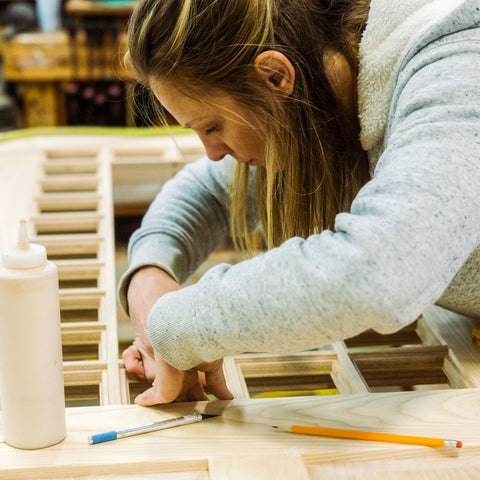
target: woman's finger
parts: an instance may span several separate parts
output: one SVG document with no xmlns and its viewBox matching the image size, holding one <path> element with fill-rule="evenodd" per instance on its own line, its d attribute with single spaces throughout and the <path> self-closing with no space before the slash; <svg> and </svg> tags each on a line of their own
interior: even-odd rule
<svg viewBox="0 0 480 480">
<path fill-rule="evenodd" d="M 209 399 L 204 390 L 203 387 L 200 382 L 196 382 L 193 386 L 191 386 L 187 392 L 187 397 L 188 401 L 208 401 Z"/>
<path fill-rule="evenodd" d="M 209 391 L 219 399 L 226 400 L 233 399 L 233 396 L 229 390 L 227 386 L 223 370 L 223 360 L 219 360 L 207 365 L 204 370 L 205 374 L 205 380 Z"/>
<path fill-rule="evenodd" d="M 139 377 L 144 379 L 146 378 L 146 374 L 143 362 L 142 361 L 142 356 L 138 350 L 135 345 L 131 345 L 121 353 L 124 361 L 125 368 L 128 372 L 138 376 Z"/>
<path fill-rule="evenodd" d="M 136 397 L 135 402 L 140 405 L 151 405 L 163 403 L 169 403 L 177 399 L 183 387 L 185 376 L 185 372 L 176 369 L 164 361 L 160 356 L 155 353 L 155 380 L 152 387 Z"/>
<path fill-rule="evenodd" d="M 134 345 L 140 353 L 144 369 L 144 374 L 146 379 L 153 382 L 155 378 L 155 365 L 154 352 L 152 351 L 150 352 L 145 345 L 138 339 L 133 342 Z"/>
</svg>

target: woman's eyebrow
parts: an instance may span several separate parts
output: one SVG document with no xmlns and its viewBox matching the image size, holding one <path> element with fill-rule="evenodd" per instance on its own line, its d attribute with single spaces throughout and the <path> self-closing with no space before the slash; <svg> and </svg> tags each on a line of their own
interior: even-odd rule
<svg viewBox="0 0 480 480">
<path fill-rule="evenodd" d="M 201 120 L 207 118 L 207 116 L 203 116 L 196 118 L 192 120 L 191 120 L 184 125 L 184 128 L 191 128 L 191 124 Z"/>
</svg>

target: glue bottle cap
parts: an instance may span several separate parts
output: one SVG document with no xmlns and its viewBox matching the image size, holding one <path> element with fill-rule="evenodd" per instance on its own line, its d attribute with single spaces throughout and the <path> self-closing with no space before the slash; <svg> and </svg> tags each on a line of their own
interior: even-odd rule
<svg viewBox="0 0 480 480">
<path fill-rule="evenodd" d="M 1 256 L 3 266 L 7 268 L 16 268 L 20 269 L 25 268 L 32 268 L 41 266 L 45 264 L 47 260 L 46 250 L 44 246 L 37 244 L 29 244 L 26 221 L 24 220 L 20 220 L 18 240 L 17 246 L 4 248 Z"/>
</svg>

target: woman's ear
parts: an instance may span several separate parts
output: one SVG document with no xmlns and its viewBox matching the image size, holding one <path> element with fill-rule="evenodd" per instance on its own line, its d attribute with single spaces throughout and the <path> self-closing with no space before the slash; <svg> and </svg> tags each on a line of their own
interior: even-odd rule
<svg viewBox="0 0 480 480">
<path fill-rule="evenodd" d="M 261 53 L 257 56 L 254 62 L 256 72 L 260 74 L 267 83 L 269 87 L 288 96 L 293 93 L 295 81 L 295 71 L 293 66 L 287 57 L 278 51 L 269 50 Z"/>
</svg>

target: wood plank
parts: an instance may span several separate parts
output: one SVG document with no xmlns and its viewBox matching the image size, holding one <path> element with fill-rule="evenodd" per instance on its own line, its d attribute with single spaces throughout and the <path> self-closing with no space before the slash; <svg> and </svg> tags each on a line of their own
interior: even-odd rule
<svg viewBox="0 0 480 480">
<path fill-rule="evenodd" d="M 50 162 L 69 160 L 73 160 L 76 162 L 88 162 L 97 158 L 99 148 L 91 147 L 84 144 L 77 144 L 74 148 L 66 146 L 59 146 L 57 141 L 55 141 L 55 145 L 51 148 L 47 147 L 43 149 L 45 154 L 46 159 Z"/>
<path fill-rule="evenodd" d="M 96 475 L 94 480 L 209 480 L 210 477 L 207 471 L 193 471 L 191 472 L 181 472 L 159 473 L 134 473 L 122 475 L 114 475 L 108 474 L 100 476 Z M 74 480 L 93 480 L 90 475 L 86 477 L 83 476 L 79 477 L 76 476 Z M 67 477 L 59 480 L 72 480 L 72 477 Z"/>
<path fill-rule="evenodd" d="M 64 174 L 59 174 L 55 175 L 44 175 L 40 180 L 41 187 L 43 192 L 71 192 L 75 191 L 94 192 L 97 190 L 98 178 L 97 174 L 78 174 L 74 175 Z"/>
<path fill-rule="evenodd" d="M 471 341 L 471 332 L 476 320 L 436 307 L 430 307 L 422 316 L 420 325 L 419 321 L 419 332 L 424 336 L 424 342 L 448 345 L 449 353 L 445 360 L 443 368 L 447 376 L 452 387 L 457 388 L 470 388 L 480 386 L 480 349 Z"/>
<path fill-rule="evenodd" d="M 60 307 L 62 311 L 71 310 L 81 310 L 98 309 L 102 300 L 105 296 L 105 292 L 103 289 L 95 288 L 78 288 L 76 289 L 60 289 L 59 292 Z"/>
<path fill-rule="evenodd" d="M 77 233 L 96 233 L 100 222 L 102 218 L 100 214 L 92 212 L 64 212 L 60 213 L 43 213 L 39 215 L 32 216 L 31 219 L 37 235 L 42 234 L 54 234 Z"/>
<path fill-rule="evenodd" d="M 422 460 L 421 464 L 416 460 L 408 460 L 392 461 L 388 459 L 376 461 L 371 461 L 366 464 L 359 462 L 333 462 L 329 464 L 314 465 L 307 467 L 311 480 L 362 480 L 366 478 L 372 480 L 477 480 L 480 476 L 480 459 L 469 458 L 467 462 L 459 455 L 444 456 L 432 460 L 428 459 Z"/>
<path fill-rule="evenodd" d="M 112 177 L 115 186 L 138 184 L 162 183 L 171 178 L 188 163 L 205 156 L 205 151 L 203 146 L 196 135 L 187 134 L 174 137 L 163 137 L 153 146 L 144 146 L 139 148 L 117 147 L 112 147 Z"/>
<path fill-rule="evenodd" d="M 96 211 L 101 197 L 98 193 L 84 192 L 52 192 L 50 193 L 43 193 L 36 198 L 38 209 L 41 212 L 79 211 Z"/>
<path fill-rule="evenodd" d="M 309 480 L 310 478 L 301 456 L 298 454 L 287 455 L 259 455 L 219 457 L 210 459 L 208 468 L 210 476 L 210 480 L 243 480 L 248 479 L 269 480 Z"/>
<path fill-rule="evenodd" d="M 104 288 L 105 294 L 98 310 L 101 321 L 107 327 L 99 347 L 99 359 L 107 361 L 108 367 L 106 374 L 105 390 L 101 392 L 101 400 L 103 405 L 112 404 L 118 404 L 126 398 L 126 392 L 120 390 L 121 385 L 118 364 L 119 353 L 118 348 L 116 286 L 115 255 L 114 221 L 113 210 L 113 187 L 111 163 L 112 155 L 110 151 L 104 150 L 99 154 L 99 161 L 101 165 L 99 189 L 104 199 L 99 206 L 99 212 L 102 216 L 102 221 L 99 227 L 99 233 L 103 239 L 102 245 L 97 258 L 105 264 L 99 279 L 99 288 Z"/>
<path fill-rule="evenodd" d="M 100 385 L 102 379 L 102 375 L 105 370 L 76 370 L 68 371 L 64 376 L 65 386 L 73 386 L 96 385 Z"/>
<path fill-rule="evenodd" d="M 269 376 L 275 376 L 279 377 L 283 376 L 302 375 L 329 375 L 332 368 L 332 364 L 337 358 L 335 353 L 331 351 L 315 351 L 311 352 L 302 352 L 297 354 L 285 355 L 259 354 L 247 354 L 235 358 L 237 363 L 240 367 L 245 378 L 259 378 Z"/>
<path fill-rule="evenodd" d="M 478 414 L 480 389 L 379 394 L 342 395 L 333 397 L 311 397 L 174 404 L 145 408 L 134 405 L 74 408 L 67 409 L 68 436 L 63 443 L 42 450 L 28 451 L 14 449 L 5 444 L 0 444 L 0 479 L 7 480 L 14 478 L 28 479 L 38 477 L 57 478 L 62 476 L 140 473 L 159 473 L 207 470 L 208 461 L 213 458 L 239 456 L 300 454 L 307 466 L 349 461 L 363 463 L 368 478 L 368 461 L 394 461 L 406 459 L 415 460 L 420 471 L 422 463 L 456 455 L 460 465 L 468 466 L 469 460 L 478 460 L 480 452 L 480 418 Z M 297 435 L 275 431 L 271 425 L 288 422 L 320 425 L 328 427 L 460 439 L 465 443 L 462 449 L 449 450 L 407 445 Z M 141 435 L 93 446 L 87 445 L 87 436 L 96 433 L 141 425 L 192 412 L 195 407 L 202 412 L 221 413 L 221 416 L 192 425 Z"/>
<path fill-rule="evenodd" d="M 351 352 L 350 356 L 359 369 L 366 381 L 371 387 L 386 386 L 397 386 L 408 387 L 416 385 L 439 384 L 449 382 L 442 369 L 448 353 L 448 347 L 441 345 L 413 347 L 401 347 L 377 349 L 364 349 L 360 351 Z"/>
<path fill-rule="evenodd" d="M 62 334 L 62 345 L 78 345 L 99 344 L 102 334 L 105 330 L 105 325 L 99 324 L 93 324 L 89 322 L 74 322 L 66 324 L 62 324 L 61 328 Z"/>
<path fill-rule="evenodd" d="M 59 281 L 88 280 L 98 279 L 101 269 L 104 265 L 104 263 L 98 260 L 84 259 L 78 260 L 55 260 L 58 269 Z"/>
<path fill-rule="evenodd" d="M 62 256 L 71 256 L 76 258 L 80 258 L 83 256 L 97 256 L 99 248 L 103 241 L 103 236 L 96 234 L 61 234 L 49 235 L 36 235 L 31 237 L 31 242 L 38 243 L 45 246 L 49 257 Z"/>
<path fill-rule="evenodd" d="M 226 357 L 223 361 L 223 368 L 228 387 L 235 399 L 246 399 L 250 398 L 250 396 L 246 382 L 241 370 L 234 357 Z"/>
<path fill-rule="evenodd" d="M 88 174 L 97 173 L 98 167 L 98 162 L 95 158 L 86 160 L 77 158 L 65 159 L 49 159 L 41 164 L 44 174 L 50 175 L 51 174 Z"/>
<path fill-rule="evenodd" d="M 340 393 L 365 393 L 369 392 L 369 388 L 365 379 L 362 375 L 357 366 L 352 360 L 348 352 L 344 342 L 337 342 L 333 344 L 333 348 L 337 355 L 337 359 L 333 363 L 331 377 Z"/>
</svg>

